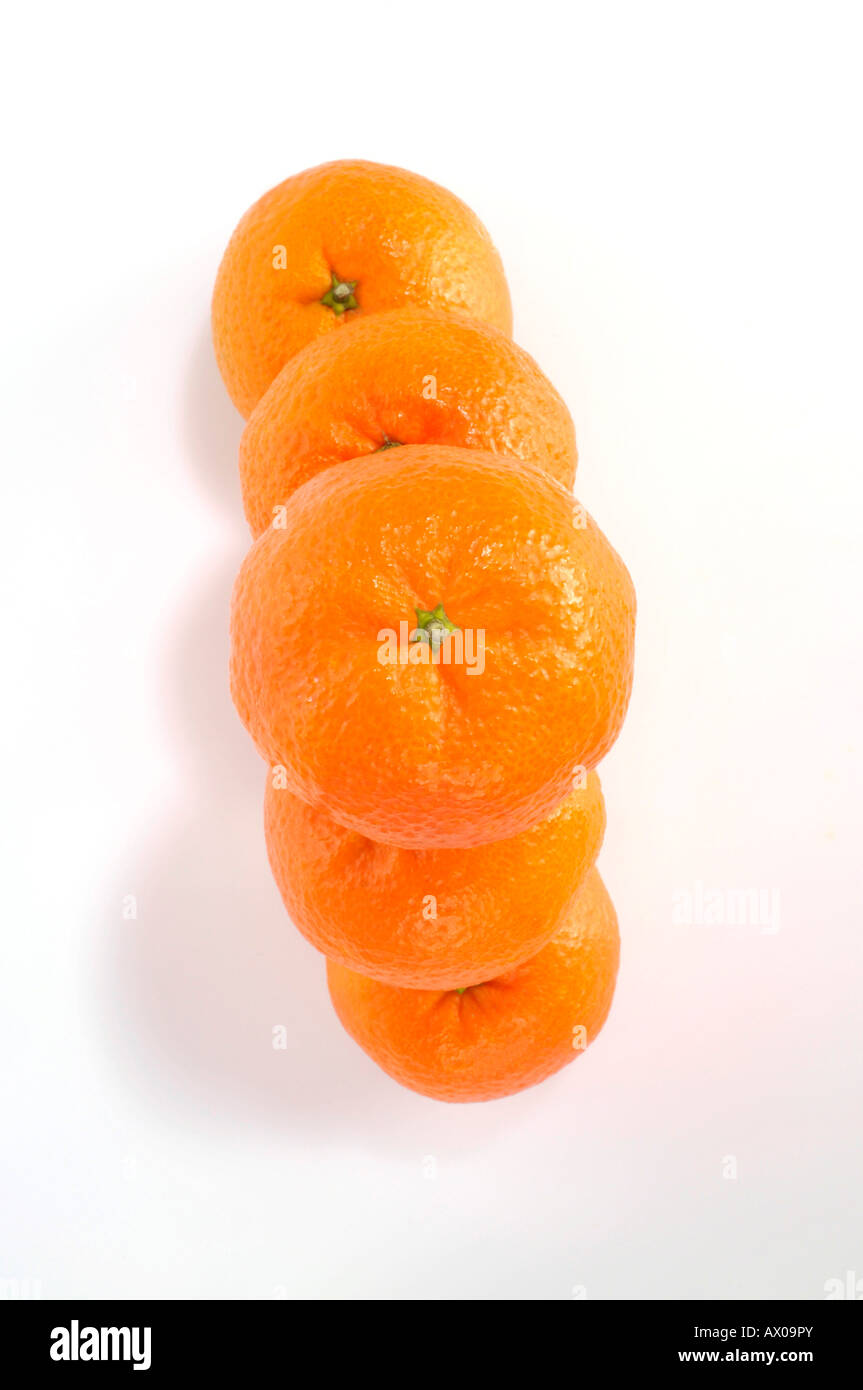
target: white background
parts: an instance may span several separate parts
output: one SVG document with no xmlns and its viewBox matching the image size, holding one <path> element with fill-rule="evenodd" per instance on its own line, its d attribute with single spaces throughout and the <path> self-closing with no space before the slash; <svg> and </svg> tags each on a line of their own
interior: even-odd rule
<svg viewBox="0 0 863 1390">
<path fill-rule="evenodd" d="M 18 6 L 4 54 L 3 373 L 3 840 L 0 1280 L 39 1281 L 46 1296 L 479 1299 L 822 1297 L 827 1279 L 863 1278 L 861 1173 L 860 659 L 861 349 L 860 34 L 852 4 L 341 4 Z M 477 210 L 499 245 L 511 284 L 517 335 L 571 403 L 582 453 L 577 491 L 629 564 L 640 596 L 636 682 L 628 725 L 602 771 L 610 818 L 601 867 L 620 915 L 624 958 L 613 1015 L 595 1048 L 550 1083 L 502 1103 L 449 1108 L 397 1088 L 343 1034 L 328 1005 L 322 963 L 286 920 L 266 865 L 261 820 L 263 770 L 228 701 L 226 619 L 231 582 L 247 544 L 235 467 L 241 423 L 221 387 L 208 342 L 209 295 L 222 247 L 247 204 L 291 172 L 344 155 L 404 164 L 452 188 Z M 675 892 L 751 888 L 780 896 L 779 930 L 674 924 Z M 272 1050 L 272 1027 L 288 1027 L 290 1050 Z M 124 894 L 136 895 L 138 921 L 123 920 Z"/>
</svg>

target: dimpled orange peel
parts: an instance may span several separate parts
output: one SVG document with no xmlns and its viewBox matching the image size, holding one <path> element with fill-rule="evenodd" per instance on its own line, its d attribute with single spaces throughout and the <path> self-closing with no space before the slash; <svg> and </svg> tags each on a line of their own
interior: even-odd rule
<svg viewBox="0 0 863 1390">
<path fill-rule="evenodd" d="M 467 849 L 407 850 L 373 841 L 342 827 L 322 810 L 309 807 L 268 776 L 265 800 L 265 826 L 270 865 L 290 917 L 307 938 L 328 957 L 381 981 L 418 988 L 451 988 L 479 983 L 528 959 L 554 934 L 564 919 L 599 851 L 606 820 L 598 775 L 590 772 L 548 818 L 513 838 Z"/>
<path fill-rule="evenodd" d="M 231 690 L 238 712 L 267 763 L 265 830 L 271 868 L 288 915 L 325 957 L 331 1002 L 345 1029 L 382 1070 L 409 1089 L 439 1101 L 475 1102 L 508 1096 L 545 1079 L 579 1056 L 603 1025 L 614 991 L 620 949 L 616 914 L 595 865 L 606 823 L 596 767 L 619 734 L 632 689 L 635 596 L 628 569 L 571 491 L 577 462 L 574 426 L 566 405 L 531 357 L 513 342 L 510 297 L 500 260 L 486 229 L 460 198 L 417 174 L 364 160 L 338 160 L 291 176 L 254 203 L 233 232 L 218 272 L 211 308 L 215 355 L 229 395 L 248 422 L 239 448 L 243 504 L 254 541 L 239 571 L 231 606 Z"/>
<path fill-rule="evenodd" d="M 572 487 L 576 465 L 575 431 L 566 405 L 533 360 L 503 332 L 475 321 L 434 310 L 411 308 L 362 318 L 350 333 L 321 338 L 290 359 L 253 412 L 240 444 L 240 468 L 245 511 L 254 536 L 264 531 L 296 488 L 327 467 L 404 444 L 439 443 L 475 448 L 537 464 L 568 489 Z"/>
<path fill-rule="evenodd" d="M 462 312 L 509 333 L 513 330 L 510 296 L 498 254 L 478 217 L 455 195 L 427 179 L 403 169 L 363 160 L 338 160 L 294 175 L 266 193 L 246 212 L 231 237 L 218 271 L 212 305 L 212 329 L 216 358 L 230 397 L 247 418 L 286 362 L 306 344 L 324 335 L 340 334 L 363 316 L 414 305 Z"/>
<path fill-rule="evenodd" d="M 512 970 L 477 986 L 442 991 L 409 989 L 377 982 L 330 960 L 327 969 L 330 994 L 337 1013 L 348 1033 L 383 1070 L 404 1086 L 438 1100 L 468 1102 L 501 1098 L 540 1082 L 581 1055 L 602 1027 L 612 1001 L 619 960 L 619 940 L 616 914 L 597 870 L 592 869 L 557 933 L 532 958 Z"/>
<path fill-rule="evenodd" d="M 614 742 L 624 717 L 631 686 L 635 601 L 627 569 L 594 522 L 561 486 L 539 469 L 476 451 L 429 445 L 405 446 L 328 469 L 292 495 L 281 527 L 271 527 L 254 543 L 241 568 L 232 603 L 232 691 L 239 713 L 267 762 L 284 766 L 288 789 L 362 836 L 407 848 L 463 848 L 517 835 L 553 812 L 573 787 L 573 776 L 596 765 Z M 446 630 L 445 651 L 409 640 L 425 621 Z"/>
</svg>

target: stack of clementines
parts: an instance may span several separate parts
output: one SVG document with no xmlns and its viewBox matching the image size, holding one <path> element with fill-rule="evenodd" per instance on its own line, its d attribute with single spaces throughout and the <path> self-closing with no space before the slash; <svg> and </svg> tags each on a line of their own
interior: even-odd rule
<svg viewBox="0 0 863 1390">
<path fill-rule="evenodd" d="M 255 540 L 238 577 L 232 604 L 232 692 L 239 714 L 268 764 L 264 819 L 271 866 L 288 912 L 303 934 L 326 955 L 330 996 L 346 1031 L 396 1080 L 431 1097 L 460 1101 L 496 1098 L 538 1082 L 577 1056 L 599 1031 L 610 1007 L 620 954 L 616 915 L 595 866 L 606 823 L 596 766 L 621 730 L 632 682 L 635 596 L 625 565 L 572 494 L 577 457 L 573 424 L 564 402 L 531 358 L 512 342 L 510 297 L 499 258 L 484 227 L 458 198 L 414 173 L 362 161 L 338 161 L 289 178 L 251 207 L 234 232 L 219 270 L 213 301 L 213 342 L 226 388 L 247 422 L 240 453 L 244 507 Z"/>
</svg>

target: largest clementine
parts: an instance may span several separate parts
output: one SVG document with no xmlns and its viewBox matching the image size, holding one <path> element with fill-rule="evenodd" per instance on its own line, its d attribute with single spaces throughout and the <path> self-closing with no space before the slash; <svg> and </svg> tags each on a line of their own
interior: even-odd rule
<svg viewBox="0 0 863 1390">
<path fill-rule="evenodd" d="M 213 338 L 218 364 L 231 398 L 244 416 L 248 416 L 287 360 L 304 345 L 324 334 L 343 331 L 361 316 L 415 304 L 465 312 L 510 333 L 512 317 L 509 293 L 499 257 L 481 221 L 462 201 L 442 187 L 406 170 L 362 160 L 339 160 L 296 174 L 268 192 L 245 213 L 231 238 L 218 271 L 212 306 Z"/>
<path fill-rule="evenodd" d="M 410 444 L 327 470 L 293 493 L 279 527 L 271 526 L 252 546 L 238 576 L 232 604 L 232 691 L 237 708 L 265 758 L 283 767 L 286 786 L 348 827 L 374 839 L 410 848 L 471 846 L 516 835 L 552 812 L 583 772 L 597 764 L 616 738 L 624 717 L 632 681 L 635 602 L 631 580 L 621 559 L 586 512 L 541 469 L 477 451 Z"/>
</svg>

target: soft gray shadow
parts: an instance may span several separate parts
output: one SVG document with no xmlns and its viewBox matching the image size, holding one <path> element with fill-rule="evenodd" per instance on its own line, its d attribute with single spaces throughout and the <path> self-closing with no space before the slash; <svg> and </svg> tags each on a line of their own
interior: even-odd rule
<svg viewBox="0 0 863 1390">
<path fill-rule="evenodd" d="M 185 384 L 181 426 L 186 453 L 192 470 L 209 495 L 215 498 L 226 511 L 237 518 L 238 529 L 245 527 L 237 465 L 238 449 L 245 422 L 228 397 L 216 364 L 209 327 L 206 322 L 198 336 L 190 361 Z"/>
<path fill-rule="evenodd" d="M 299 935 L 285 912 L 267 866 L 261 809 L 266 771 L 239 722 L 228 695 L 226 614 L 235 565 L 227 561 L 182 614 L 168 643 L 165 717 L 176 733 L 185 797 L 169 808 L 111 898 L 109 967 L 120 989 L 113 989 L 112 1050 L 157 1101 L 206 1118 L 220 1128 L 255 1119 L 277 1129 L 321 1129 L 359 1137 L 356 1128 L 382 1132 L 400 1108 L 339 1026 L 328 1000 L 324 961 Z M 118 924 L 116 905 L 133 883 L 138 917 Z M 274 1047 L 274 1030 L 281 1029 L 286 1046 Z"/>
<path fill-rule="evenodd" d="M 181 1123 L 211 1124 L 223 1133 L 248 1122 L 281 1132 L 311 1133 L 374 1148 L 409 1133 L 420 1115 L 427 1121 L 442 1108 L 396 1086 L 370 1063 L 342 1030 L 328 1001 L 324 961 L 301 937 L 285 913 L 266 860 L 262 820 L 265 769 L 235 714 L 228 690 L 228 609 L 233 580 L 249 541 L 236 486 L 236 452 L 242 422 L 227 400 L 204 331 L 193 356 L 181 408 L 191 467 L 237 513 L 237 541 L 183 604 L 167 632 L 164 651 L 163 718 L 173 737 L 183 793 L 159 818 L 149 837 L 108 894 L 107 942 L 100 983 L 111 1053 L 127 1079 L 144 1090 L 153 1105 L 173 1111 Z M 131 886 L 137 901 L 137 919 L 118 921 L 118 905 Z"/>
</svg>

